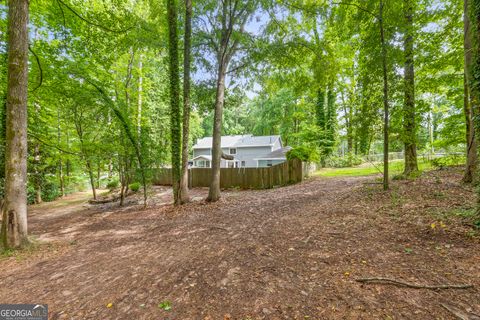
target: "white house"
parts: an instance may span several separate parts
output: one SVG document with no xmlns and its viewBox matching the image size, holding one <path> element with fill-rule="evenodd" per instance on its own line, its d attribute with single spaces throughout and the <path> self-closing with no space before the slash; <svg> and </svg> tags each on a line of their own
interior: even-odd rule
<svg viewBox="0 0 480 320">
<path fill-rule="evenodd" d="M 281 163 L 286 161 L 286 154 L 291 147 L 283 147 L 281 138 L 277 135 L 267 136 L 239 135 L 233 136 L 221 136 L 221 146 L 223 153 L 234 156 L 234 160 L 229 160 L 221 159 L 221 167 L 226 168 L 255 167 L 266 167 Z M 198 140 L 193 147 L 193 167 L 207 168 L 211 167 L 212 153 L 212 137 L 206 137 Z"/>
</svg>

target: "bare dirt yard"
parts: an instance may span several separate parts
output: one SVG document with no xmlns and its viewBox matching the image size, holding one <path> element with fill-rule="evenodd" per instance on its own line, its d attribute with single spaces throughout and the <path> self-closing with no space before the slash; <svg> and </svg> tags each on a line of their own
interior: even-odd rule
<svg viewBox="0 0 480 320">
<path fill-rule="evenodd" d="M 384 193 L 374 177 L 314 178 L 297 185 L 272 190 L 224 192 L 221 202 L 211 204 L 198 200 L 208 192 L 204 189 L 194 190 L 196 201 L 178 209 L 161 203 L 172 201 L 166 188 L 155 188 L 155 201 L 144 211 L 133 198 L 127 207 L 120 210 L 117 205 L 87 205 L 87 194 L 77 194 L 58 201 L 30 208 L 30 231 L 40 244 L 31 250 L 0 258 L 0 303 L 48 303 L 51 319 L 220 319 L 461 319 L 475 319 L 480 312 L 480 240 L 468 216 L 475 204 L 474 190 L 460 183 L 461 168 L 426 172 L 415 181 L 393 181 L 391 190 Z M 474 288 L 435 290 L 410 288 L 387 284 L 366 284 L 355 281 L 365 277 L 383 277 L 423 285 L 472 284 Z"/>
</svg>

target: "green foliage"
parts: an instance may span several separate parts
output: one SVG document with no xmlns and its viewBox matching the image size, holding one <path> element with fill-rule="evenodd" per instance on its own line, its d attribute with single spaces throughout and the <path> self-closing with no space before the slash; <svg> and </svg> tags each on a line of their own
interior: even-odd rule
<svg viewBox="0 0 480 320">
<path fill-rule="evenodd" d="M 357 155 L 350 153 L 345 156 L 332 156 L 327 159 L 326 162 L 327 167 L 340 168 L 350 167 L 359 165 L 363 163 L 364 162 L 363 158 Z"/>
<path fill-rule="evenodd" d="M 109 189 L 111 191 L 117 188 L 118 188 L 119 184 L 119 180 L 115 179 L 110 181 L 109 181 L 106 186 L 108 190 Z"/>
<path fill-rule="evenodd" d="M 53 201 L 60 197 L 61 195 L 58 185 L 55 181 L 46 181 L 42 186 L 42 200 L 48 202 Z"/>
<path fill-rule="evenodd" d="M 158 304 L 158 308 L 162 309 L 166 311 L 170 311 L 172 307 L 171 304 L 172 303 L 168 301 L 164 301 Z"/>
<path fill-rule="evenodd" d="M 129 185 L 129 189 L 133 191 L 133 192 L 137 192 L 140 190 L 141 184 L 139 182 L 135 182 Z"/>
<path fill-rule="evenodd" d="M 318 156 L 312 148 L 305 146 L 297 146 L 299 147 L 295 147 L 288 151 L 286 155 L 288 160 L 298 159 L 305 162 L 312 162 L 318 160 Z"/>
<path fill-rule="evenodd" d="M 434 158 L 431 160 L 432 166 L 438 169 L 442 169 L 446 167 L 451 166 L 463 164 L 465 164 L 465 155 L 458 155 L 455 154 L 451 155 L 442 157 Z"/>
<path fill-rule="evenodd" d="M 40 58 L 40 67 L 32 53 L 29 64 L 29 186 L 29 201 L 33 202 L 35 188 L 40 186 L 45 201 L 58 197 L 61 179 L 66 193 L 86 190 L 92 176 L 93 184 L 98 184 L 113 175 L 117 185 L 106 184 L 108 188 L 117 187 L 120 182 L 141 181 L 140 170 L 172 165 L 177 168 L 180 125 L 178 59 L 183 20 L 173 14 L 167 18 L 166 2 L 117 0 L 100 3 L 94 0 L 64 2 L 31 2 L 31 48 Z M 223 134 L 281 135 L 284 144 L 294 147 L 288 156 L 308 161 L 322 161 L 328 166 L 343 167 L 359 165 L 362 155 L 381 152 L 382 132 L 382 73 L 377 12 L 379 2 L 352 0 L 347 4 L 339 2 L 309 1 L 288 5 L 281 1 L 244 1 L 245 11 L 253 12 L 260 3 L 264 12 L 257 18 L 246 22 L 247 34 L 236 28 L 231 37 L 237 42 L 241 53 L 233 59 L 227 78 L 223 119 Z M 415 94 L 417 131 L 416 138 L 419 152 L 464 152 L 465 128 L 463 110 L 463 49 L 462 2 L 447 0 L 438 5 L 425 1 L 414 1 Z M 211 135 L 217 71 L 213 43 L 222 33 L 212 31 L 204 25 L 212 22 L 217 30 L 221 24 L 217 2 L 209 0 L 194 3 L 194 60 L 192 66 L 199 76 L 192 84 L 191 144 L 198 138 Z M 405 62 L 402 44 L 405 31 L 402 0 L 385 1 L 385 26 L 388 57 L 388 83 L 391 89 L 391 151 L 403 151 L 403 126 L 404 83 L 401 72 Z M 0 167 L 3 169 L 5 120 L 6 64 L 0 63 Z M 5 62 L 6 34 L 6 6 L 0 6 L 0 60 Z M 461 159 L 441 159 L 428 164 L 438 167 L 463 163 Z M 350 169 L 352 174 L 379 171 L 371 167 Z M 478 88 L 479 69 L 478 64 L 473 75 Z M 179 33 L 168 42 L 168 29 Z M 169 57 L 176 59 L 171 65 L 177 68 L 168 68 Z M 170 97 L 175 108 L 170 113 Z M 42 74 L 42 86 L 35 90 L 40 80 Z"/>
</svg>

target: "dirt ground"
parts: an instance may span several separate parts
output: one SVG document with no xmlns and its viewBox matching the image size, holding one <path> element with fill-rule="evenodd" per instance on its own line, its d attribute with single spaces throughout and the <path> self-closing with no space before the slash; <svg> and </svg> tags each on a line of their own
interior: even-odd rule
<svg viewBox="0 0 480 320">
<path fill-rule="evenodd" d="M 134 197 L 124 210 L 112 205 L 93 206 L 86 204 L 87 194 L 76 194 L 56 202 L 30 207 L 30 231 L 42 244 L 34 251 L 0 259 L 0 303 L 48 303 L 51 319 L 211 319 L 457 319 L 441 305 L 456 307 L 465 313 L 480 314 L 480 240 L 464 215 L 474 206 L 475 195 L 472 189 L 459 183 L 462 170 L 455 168 L 426 173 L 416 181 L 393 181 L 391 191 L 383 192 L 375 177 L 315 178 L 296 185 L 272 190 L 224 192 L 221 202 L 210 204 L 198 200 L 207 193 L 206 189 L 194 190 L 196 201 L 178 209 L 163 203 L 171 201 L 167 188 L 155 188 L 155 198 L 147 210 L 141 210 Z M 362 284 L 355 280 L 362 277 L 386 277 L 418 284 L 473 284 L 475 288 L 439 290 L 417 289 L 380 284 Z"/>
</svg>

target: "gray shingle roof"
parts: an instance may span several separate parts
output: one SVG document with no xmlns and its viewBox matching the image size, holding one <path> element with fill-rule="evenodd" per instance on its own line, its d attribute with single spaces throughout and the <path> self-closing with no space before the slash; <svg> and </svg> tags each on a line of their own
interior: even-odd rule
<svg viewBox="0 0 480 320">
<path fill-rule="evenodd" d="M 235 145 L 237 147 L 260 146 L 267 146 L 272 145 L 281 137 L 277 135 L 272 135 L 270 136 L 247 136 L 239 140 Z"/>
<path fill-rule="evenodd" d="M 238 135 L 233 136 L 222 136 L 221 141 L 221 147 L 224 148 L 238 147 L 261 146 L 269 146 L 274 144 L 280 137 L 279 135 L 266 136 Z M 192 147 L 195 149 L 210 149 L 212 145 L 212 137 L 206 137 L 198 140 L 196 144 Z"/>
<path fill-rule="evenodd" d="M 257 159 L 286 159 L 286 154 L 290 149 L 291 151 L 291 147 L 288 146 L 286 147 L 275 150 L 268 154 L 264 156 L 256 158 Z"/>
</svg>

